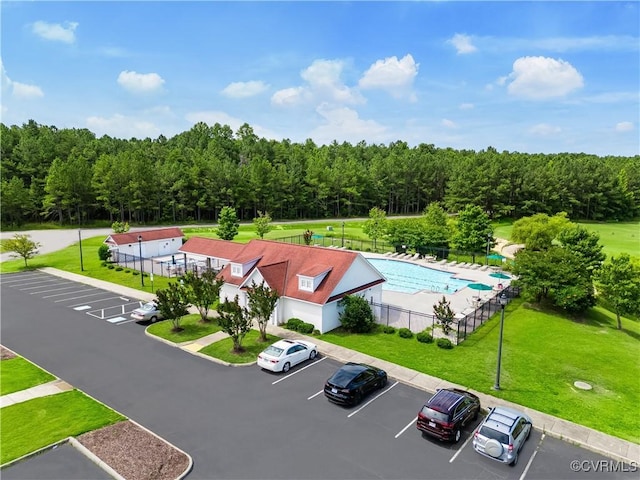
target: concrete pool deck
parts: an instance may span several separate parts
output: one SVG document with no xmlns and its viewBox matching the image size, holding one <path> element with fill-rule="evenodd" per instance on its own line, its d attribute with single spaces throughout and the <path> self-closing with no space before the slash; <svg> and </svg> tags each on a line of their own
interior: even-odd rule
<svg viewBox="0 0 640 480">
<path fill-rule="evenodd" d="M 493 290 L 477 290 L 465 287 L 453 293 L 437 293 L 425 290 L 414 293 L 404 293 L 383 289 L 382 298 L 383 303 L 396 306 L 404 309 L 427 314 L 433 314 L 433 306 L 444 296 L 450 303 L 452 309 L 458 314 L 465 314 L 474 310 L 479 303 L 483 303 L 497 295 L 499 283 L 505 288 L 510 285 L 511 280 L 491 277 L 490 274 L 501 270 L 496 267 L 484 271 L 434 262 L 427 262 L 423 259 L 416 260 L 391 258 L 381 254 L 363 253 L 364 258 L 377 258 L 415 264 L 424 267 L 449 273 L 454 277 L 493 286 Z"/>
</svg>

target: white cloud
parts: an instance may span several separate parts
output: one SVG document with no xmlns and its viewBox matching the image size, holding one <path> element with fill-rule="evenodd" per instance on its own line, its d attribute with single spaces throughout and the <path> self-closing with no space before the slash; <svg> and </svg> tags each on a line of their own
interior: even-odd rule
<svg viewBox="0 0 640 480">
<path fill-rule="evenodd" d="M 634 129 L 634 125 L 633 123 L 628 121 L 623 121 L 625 122 L 620 122 L 616 124 L 615 129 L 618 132 L 626 132 L 633 131 Z"/>
<path fill-rule="evenodd" d="M 582 87 L 584 82 L 581 74 L 568 62 L 546 57 L 521 57 L 514 62 L 512 71 L 506 80 L 508 93 L 519 97 L 538 100 L 564 96 Z"/>
<path fill-rule="evenodd" d="M 443 119 L 441 122 L 442 125 L 447 128 L 454 129 L 458 128 L 458 126 L 454 121 L 447 119 Z"/>
<path fill-rule="evenodd" d="M 412 91 L 413 82 L 418 72 L 419 64 L 416 64 L 411 54 L 408 54 L 400 60 L 395 56 L 376 61 L 363 75 L 359 82 L 359 87 L 373 89 L 377 88 L 382 89 L 387 91 L 396 98 L 407 97 L 415 102 L 415 95 Z"/>
<path fill-rule="evenodd" d="M 117 81 L 123 88 L 133 93 L 149 93 L 159 91 L 165 82 L 157 73 L 140 74 L 134 71 L 122 71 L 119 75 Z"/>
<path fill-rule="evenodd" d="M 549 136 L 556 135 L 562 132 L 562 129 L 559 127 L 544 123 L 540 123 L 531 127 L 529 130 L 529 133 L 534 135 L 541 136 Z"/>
<path fill-rule="evenodd" d="M 305 102 L 311 99 L 311 95 L 309 90 L 302 87 L 293 87 L 289 88 L 283 89 L 274 93 L 271 98 L 271 104 L 278 106 L 294 106 Z"/>
<path fill-rule="evenodd" d="M 25 84 L 13 81 L 12 83 L 13 89 L 13 95 L 18 98 L 24 99 L 28 99 L 39 98 L 44 97 L 44 93 L 38 86 Z"/>
<path fill-rule="evenodd" d="M 109 118 L 95 116 L 87 117 L 86 122 L 87 128 L 93 132 L 99 137 L 103 135 L 107 135 L 118 138 L 123 138 L 127 139 L 132 137 L 139 138 L 156 138 L 162 133 L 160 128 L 152 122 L 132 117 L 128 117 L 120 114 L 116 114 Z"/>
<path fill-rule="evenodd" d="M 220 92 L 227 97 L 236 98 L 245 98 L 257 95 L 267 90 L 270 86 L 261 81 L 251 81 L 247 82 L 235 82 L 231 83 Z"/>
<path fill-rule="evenodd" d="M 358 113 L 353 109 L 346 107 L 335 107 L 331 106 L 327 103 L 323 103 L 317 107 L 316 111 L 325 121 L 326 123 L 317 127 L 312 131 L 310 136 L 318 143 L 323 144 L 328 144 L 334 141 L 346 141 L 354 143 L 364 140 L 368 142 L 383 142 L 389 140 L 388 128 L 372 120 L 366 120 L 360 119 Z"/>
<path fill-rule="evenodd" d="M 299 74 L 306 83 L 301 86 L 291 87 L 279 90 L 272 95 L 271 103 L 276 106 L 294 106 L 304 104 L 328 102 L 343 104 L 355 104 L 364 103 L 364 99 L 358 91 L 345 85 L 341 78 L 344 67 L 344 62 L 337 60 L 316 60 L 308 67 Z"/>
<path fill-rule="evenodd" d="M 10 92 L 15 97 L 19 99 L 31 99 L 44 97 L 44 93 L 40 87 L 11 80 L 7 74 L 1 59 L 0 60 L 0 68 L 1 86 L 3 94 Z"/>
<path fill-rule="evenodd" d="M 472 103 L 463 103 L 459 105 L 459 109 L 462 110 L 470 110 L 475 108 L 475 105 Z"/>
<path fill-rule="evenodd" d="M 42 21 L 36 21 L 32 26 L 33 33 L 46 40 L 57 41 L 70 44 L 75 42 L 75 31 L 79 24 L 76 22 L 66 22 L 64 26 L 60 24 L 53 24 Z"/>
<path fill-rule="evenodd" d="M 472 44 L 470 36 L 462 34 L 455 34 L 451 39 L 447 41 L 447 42 L 452 44 L 456 49 L 458 55 L 464 54 L 468 54 L 477 51 L 477 47 Z"/>
</svg>

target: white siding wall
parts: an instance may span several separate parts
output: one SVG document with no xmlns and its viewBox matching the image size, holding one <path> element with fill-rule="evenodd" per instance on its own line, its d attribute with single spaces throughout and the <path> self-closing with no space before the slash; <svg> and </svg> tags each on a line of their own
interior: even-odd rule
<svg viewBox="0 0 640 480">
<path fill-rule="evenodd" d="M 179 248 L 182 246 L 182 237 L 177 237 L 177 238 L 152 241 L 142 242 L 142 256 L 145 258 L 149 258 L 173 254 L 177 253 Z M 132 255 L 138 257 L 140 256 L 140 246 L 138 242 L 135 242 L 131 244 L 124 244 L 111 248 L 118 251 L 122 254 Z"/>
<path fill-rule="evenodd" d="M 288 298 L 284 299 L 281 298 L 279 302 L 280 306 L 280 321 L 284 323 L 291 318 L 299 318 L 305 322 L 313 324 L 315 329 L 322 331 L 322 307 L 315 304 L 293 300 Z"/>
</svg>

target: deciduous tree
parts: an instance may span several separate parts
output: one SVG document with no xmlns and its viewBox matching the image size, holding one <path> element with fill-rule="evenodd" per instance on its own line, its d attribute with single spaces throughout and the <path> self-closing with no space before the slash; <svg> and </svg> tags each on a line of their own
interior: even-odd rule
<svg viewBox="0 0 640 480">
<path fill-rule="evenodd" d="M 459 213 L 455 228 L 455 232 L 452 238 L 452 242 L 455 247 L 460 250 L 471 253 L 474 261 L 477 253 L 485 251 L 488 241 L 492 244 L 493 230 L 488 215 L 478 206 L 472 205 L 468 205 Z"/>
<path fill-rule="evenodd" d="M 259 238 L 263 239 L 266 234 L 270 232 L 273 228 L 271 224 L 272 219 L 270 215 L 266 212 L 264 213 L 258 210 L 258 217 L 253 218 L 253 223 L 255 227 L 256 233 Z"/>
<path fill-rule="evenodd" d="M 217 310 L 219 317 L 218 322 L 224 332 L 228 334 L 232 339 L 233 343 L 233 352 L 240 353 L 243 351 L 242 342 L 245 336 L 251 329 L 252 319 L 246 308 L 239 305 L 239 298 L 237 294 L 232 302 L 227 300 L 218 304 Z"/>
<path fill-rule="evenodd" d="M 617 257 L 613 257 L 607 262 L 603 264 L 601 269 L 596 275 L 596 283 L 598 294 L 605 302 L 606 304 L 611 306 L 616 315 L 618 329 L 622 329 L 621 320 L 621 315 L 640 315 L 640 265 L 634 263 L 628 254 L 624 253 Z"/>
<path fill-rule="evenodd" d="M 218 220 L 219 227 L 215 230 L 218 237 L 224 240 L 232 240 L 238 233 L 239 223 L 236 212 L 231 206 L 224 206 L 221 210 Z"/>
<path fill-rule="evenodd" d="M 433 305 L 434 314 L 443 331 L 444 335 L 448 335 L 452 329 L 452 324 L 455 318 L 455 312 L 451 309 L 450 302 L 443 296 L 441 300 L 438 301 L 438 303 Z"/>
<path fill-rule="evenodd" d="M 33 258 L 38 252 L 38 248 L 42 245 L 38 242 L 36 242 L 31 239 L 30 235 L 24 234 L 16 234 L 5 243 L 5 248 L 9 251 L 15 253 L 14 257 L 21 257 L 24 259 L 25 267 L 27 267 L 27 260 Z"/>
<path fill-rule="evenodd" d="M 190 303 L 196 307 L 201 317 L 201 322 L 209 322 L 208 314 L 211 307 L 219 298 L 220 290 L 225 281 L 216 277 L 218 273 L 213 270 L 205 270 L 199 275 L 189 270 L 183 277 L 184 286 L 187 291 L 187 295 Z"/>
<path fill-rule="evenodd" d="M 167 288 L 156 291 L 158 308 L 165 319 L 170 319 L 173 325 L 172 331 L 177 332 L 182 330 L 180 323 L 182 317 L 188 314 L 188 309 L 190 306 L 188 293 L 184 287 L 174 282 L 170 282 Z"/>
<path fill-rule="evenodd" d="M 373 207 L 369 212 L 369 219 L 363 224 L 363 231 L 373 242 L 373 249 L 376 250 L 377 246 L 377 240 L 385 234 L 388 222 L 385 211 L 377 207 Z"/>
<path fill-rule="evenodd" d="M 546 214 L 538 214 L 528 217 L 524 217 L 514 222 L 511 235 L 511 238 L 514 242 L 524 244 L 527 249 L 532 250 L 544 250 L 551 247 L 553 241 L 563 229 L 568 228 L 572 225 L 564 211 L 551 217 Z"/>
<path fill-rule="evenodd" d="M 259 327 L 261 341 L 267 341 L 266 327 L 280 297 L 277 291 L 271 288 L 263 281 L 258 286 L 254 281 L 247 291 L 250 316 L 256 319 Z"/>
</svg>

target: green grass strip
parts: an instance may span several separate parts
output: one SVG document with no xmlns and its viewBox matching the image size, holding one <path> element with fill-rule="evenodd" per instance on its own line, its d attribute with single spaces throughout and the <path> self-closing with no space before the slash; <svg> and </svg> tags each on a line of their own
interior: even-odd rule
<svg viewBox="0 0 640 480">
<path fill-rule="evenodd" d="M 257 355 L 270 345 L 279 340 L 279 337 L 267 334 L 267 342 L 259 342 L 259 332 L 256 330 L 251 330 L 244 338 L 242 345 L 245 350 L 241 354 L 233 353 L 233 342 L 231 338 L 226 338 L 205 347 L 198 352 L 224 361 L 230 363 L 249 363 L 257 360 Z"/>
<path fill-rule="evenodd" d="M 2 420 L 2 427 L 0 433 L 0 463 L 3 464 L 70 436 L 76 436 L 124 420 L 123 416 L 77 390 L 46 396 L 2 408 L 1 412 Z"/>
<path fill-rule="evenodd" d="M 5 395 L 33 387 L 56 379 L 56 377 L 41 369 L 32 363 L 21 357 L 14 358 L 0 361 L 0 395 Z"/>
<path fill-rule="evenodd" d="M 211 319 L 211 321 L 206 323 L 201 322 L 201 318 L 199 314 L 191 314 L 182 318 L 180 325 L 183 329 L 181 332 L 172 332 L 173 324 L 170 320 L 165 320 L 151 325 L 147 328 L 147 332 L 154 335 L 175 343 L 180 343 L 197 339 L 221 331 L 220 327 L 215 319 Z"/>
</svg>

